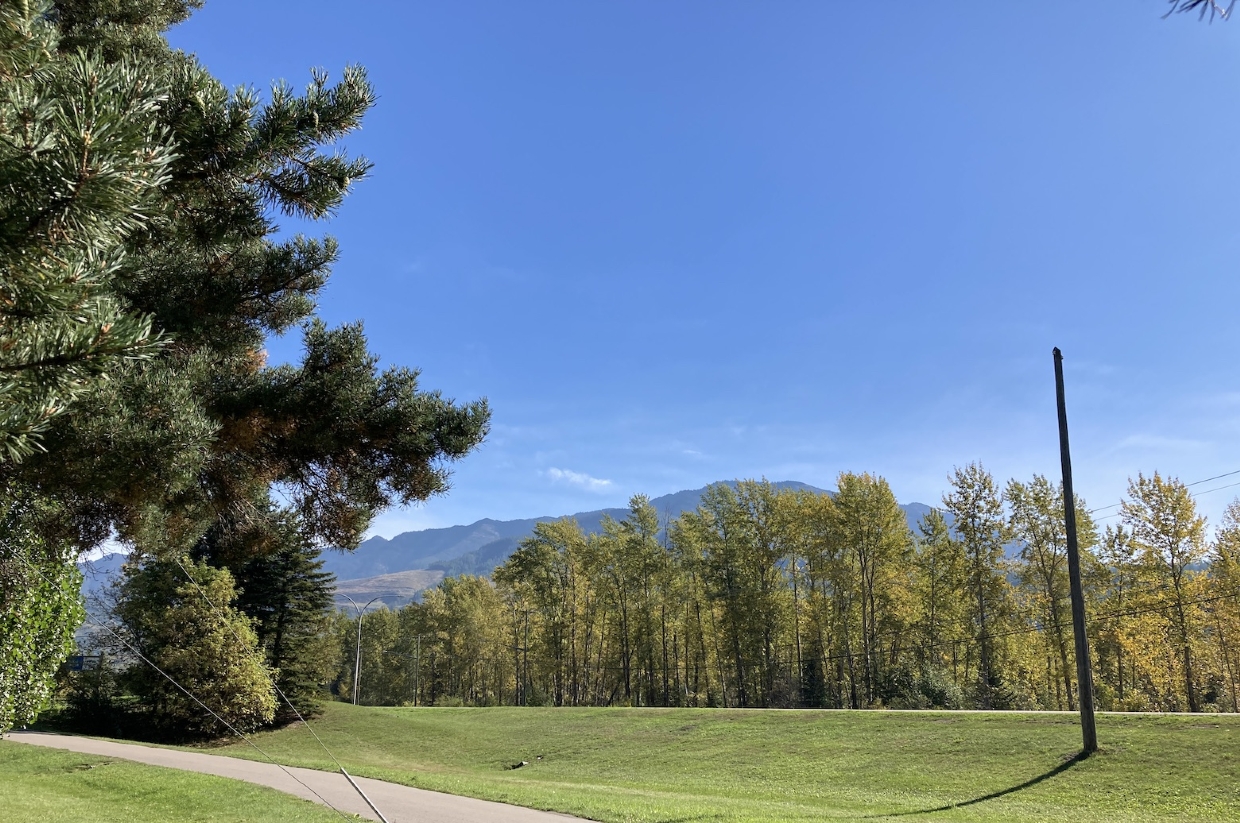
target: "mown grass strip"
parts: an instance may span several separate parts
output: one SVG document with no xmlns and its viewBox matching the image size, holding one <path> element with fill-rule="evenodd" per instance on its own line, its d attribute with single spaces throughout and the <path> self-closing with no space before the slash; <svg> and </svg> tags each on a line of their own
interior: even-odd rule
<svg viewBox="0 0 1240 823">
<path fill-rule="evenodd" d="M 38 747 L 16 742 L 0 741 L 0 820 L 53 823 L 161 823 L 184 820 L 193 823 L 341 823 L 341 818 L 330 810 L 277 791 L 229 779 Z"/>
<path fill-rule="evenodd" d="M 675 821 L 782 821 L 892 819 L 1031 821 L 1104 820 L 1141 822 L 1240 819 L 1240 716 L 1099 716 L 1102 753 L 1083 761 L 1072 761 L 1081 741 L 1075 716 L 1058 714 L 506 708 L 372 708 L 330 703 L 314 727 L 352 772 L 416 786 L 576 814 L 611 823 L 671 823 Z M 331 769 L 331 765 L 306 731 L 295 727 L 259 735 L 258 744 L 285 763 Z M 242 748 L 228 744 L 213 751 L 246 757 Z"/>
</svg>

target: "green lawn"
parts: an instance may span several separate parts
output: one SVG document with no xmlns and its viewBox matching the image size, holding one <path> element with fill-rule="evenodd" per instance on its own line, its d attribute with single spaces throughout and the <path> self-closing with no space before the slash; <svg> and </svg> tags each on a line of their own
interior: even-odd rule
<svg viewBox="0 0 1240 823">
<path fill-rule="evenodd" d="M 0 741 L 0 820 L 51 823 L 164 823 L 175 820 L 199 823 L 254 823 L 260 821 L 275 823 L 339 823 L 340 817 L 327 809 L 277 791 L 217 777 L 149 766 L 96 756 L 53 750 L 15 742 Z"/>
<path fill-rule="evenodd" d="M 1101 716 L 1098 725 L 1104 751 L 1080 763 L 1072 760 L 1080 745 L 1075 716 L 1050 714 L 506 708 L 462 709 L 384 709 L 331 704 L 313 726 L 352 772 L 417 786 L 572 813 L 603 821 L 787 821 L 888 819 L 1032 821 L 1089 821 L 1240 820 L 1240 716 Z M 289 764 L 333 768 L 304 727 L 259 735 L 259 745 Z M 216 751 L 248 758 L 253 751 L 231 744 Z M 530 765 L 514 770 L 506 767 L 524 759 Z"/>
</svg>

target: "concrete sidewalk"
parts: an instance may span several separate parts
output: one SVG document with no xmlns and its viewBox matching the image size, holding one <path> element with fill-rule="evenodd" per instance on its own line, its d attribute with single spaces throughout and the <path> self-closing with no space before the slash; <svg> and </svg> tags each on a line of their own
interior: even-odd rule
<svg viewBox="0 0 1240 823">
<path fill-rule="evenodd" d="M 215 775 L 265 786 L 316 802 L 326 801 L 340 810 L 374 820 L 379 819 L 341 774 L 294 767 L 279 767 L 273 764 L 209 754 L 158 748 L 71 736 L 14 730 L 5 735 L 4 740 L 126 760 L 157 766 Z M 366 778 L 353 778 L 391 823 L 563 823 L 581 818 L 415 788 Z M 306 784 L 301 786 L 289 773 Z M 306 786 L 323 797 L 317 798 Z"/>
</svg>

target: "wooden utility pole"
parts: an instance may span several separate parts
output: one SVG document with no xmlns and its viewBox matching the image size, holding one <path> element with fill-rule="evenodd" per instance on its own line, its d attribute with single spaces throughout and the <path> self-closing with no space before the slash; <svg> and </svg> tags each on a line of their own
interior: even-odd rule
<svg viewBox="0 0 1240 823">
<path fill-rule="evenodd" d="M 1073 491 L 1061 351 L 1056 347 L 1053 352 L 1055 370 L 1066 533 L 1077 673 L 1077 686 L 1083 738 L 1083 755 L 1093 754 L 1098 749 L 1094 711 L 1093 684 L 1085 621 L 1085 605 L 1081 581 L 1079 553 L 1075 514 L 1075 499 Z"/>
</svg>

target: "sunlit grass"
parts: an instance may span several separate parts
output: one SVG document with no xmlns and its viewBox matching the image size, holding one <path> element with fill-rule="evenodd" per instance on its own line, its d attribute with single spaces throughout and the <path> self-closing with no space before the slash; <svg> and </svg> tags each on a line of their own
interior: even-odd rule
<svg viewBox="0 0 1240 823">
<path fill-rule="evenodd" d="M 447 708 L 387 709 L 330 704 L 314 728 L 352 772 L 417 786 L 566 812 L 604 821 L 786 821 L 921 818 L 933 820 L 1061 821 L 1240 820 L 1240 716 L 1101 716 L 1098 724 L 1103 751 L 1087 760 L 1072 762 L 1081 742 L 1075 716 L 1058 714 L 846 712 L 657 709 Z M 333 769 L 331 761 L 305 729 L 296 727 L 261 735 L 262 748 L 291 764 Z M 231 744 L 217 751 L 247 757 L 253 752 Z"/>
<path fill-rule="evenodd" d="M 265 823 L 339 823 L 341 817 L 330 810 L 274 790 L 224 778 L 138 764 L 110 758 L 55 750 L 16 742 L 0 741 L 0 821 L 55 823 L 166 823 L 185 820 L 194 823 L 235 823 L 261 821 Z"/>
</svg>

